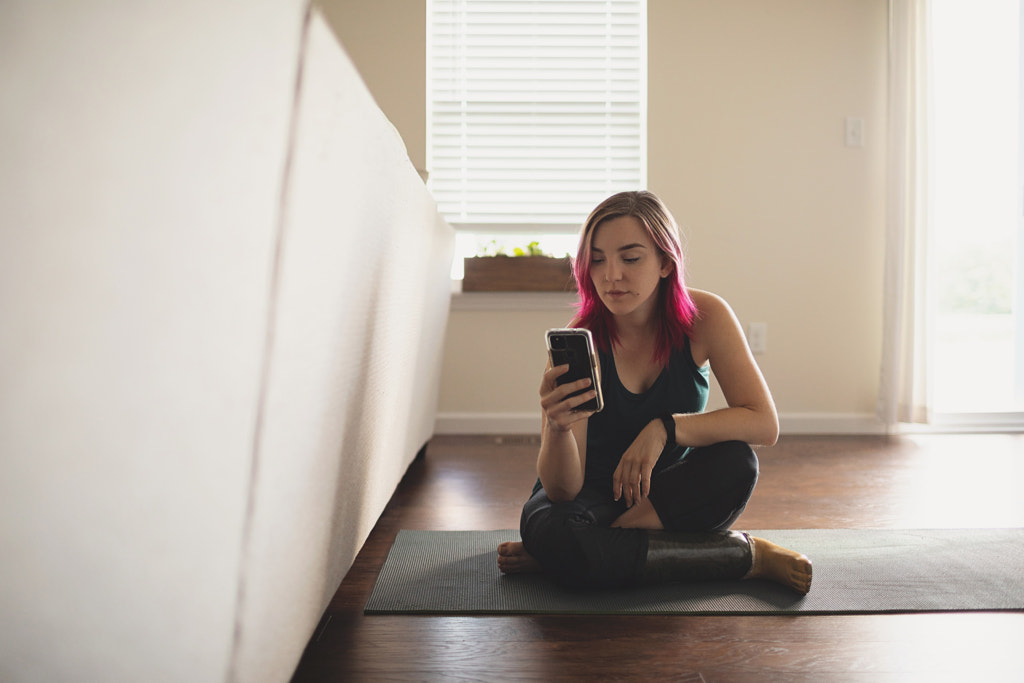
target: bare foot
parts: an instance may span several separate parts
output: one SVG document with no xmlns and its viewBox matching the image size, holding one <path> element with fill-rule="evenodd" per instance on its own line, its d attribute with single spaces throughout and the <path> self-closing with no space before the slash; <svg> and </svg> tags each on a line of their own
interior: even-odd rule
<svg viewBox="0 0 1024 683">
<path fill-rule="evenodd" d="M 504 542 L 499 545 L 497 562 L 501 573 L 536 573 L 542 571 L 540 564 L 526 551 L 522 542 Z"/>
<path fill-rule="evenodd" d="M 810 589 L 812 578 L 812 563 L 806 556 L 791 550 L 784 548 L 764 539 L 750 536 L 750 541 L 753 546 L 754 558 L 753 565 L 746 578 L 764 578 L 787 586 L 801 594 L 807 594 Z"/>
</svg>

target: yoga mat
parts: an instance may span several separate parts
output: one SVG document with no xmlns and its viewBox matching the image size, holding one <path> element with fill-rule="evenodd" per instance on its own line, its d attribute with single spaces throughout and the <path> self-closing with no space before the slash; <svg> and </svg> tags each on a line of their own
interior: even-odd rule
<svg viewBox="0 0 1024 683">
<path fill-rule="evenodd" d="M 888 530 L 807 529 L 749 531 L 753 534 L 806 554 L 813 562 L 813 585 L 806 597 L 771 582 L 759 580 L 676 584 L 587 592 L 565 590 L 544 575 L 502 575 L 496 567 L 496 545 L 505 540 L 519 540 L 518 531 L 400 531 L 365 608 L 365 614 L 684 614 L 696 615 L 827 614 L 1024 610 L 1024 529 Z"/>
</svg>

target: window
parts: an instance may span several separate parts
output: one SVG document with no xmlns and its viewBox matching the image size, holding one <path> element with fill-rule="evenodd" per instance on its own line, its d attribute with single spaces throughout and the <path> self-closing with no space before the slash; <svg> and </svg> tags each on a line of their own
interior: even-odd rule
<svg viewBox="0 0 1024 683">
<path fill-rule="evenodd" d="M 533 235 L 574 234 L 593 207 L 613 192 L 645 187 L 646 23 L 645 0 L 428 0 L 428 184 L 447 220 L 465 234 L 459 243 L 468 249 L 494 239 L 494 233 Z M 560 244 L 551 251 L 565 252 Z"/>
<path fill-rule="evenodd" d="M 1024 412 L 1024 292 L 1022 195 L 1024 156 L 1021 133 L 1024 123 L 1021 106 L 1022 20 L 1021 3 L 1016 0 L 980 3 L 964 1 L 931 4 L 931 126 L 929 130 L 930 187 L 929 268 L 930 386 L 933 412 L 942 414 Z"/>
</svg>

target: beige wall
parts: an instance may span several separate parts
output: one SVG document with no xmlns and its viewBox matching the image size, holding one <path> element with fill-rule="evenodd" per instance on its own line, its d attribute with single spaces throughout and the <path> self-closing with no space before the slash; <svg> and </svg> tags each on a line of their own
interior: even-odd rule
<svg viewBox="0 0 1024 683">
<path fill-rule="evenodd" d="M 874 411 L 880 358 L 885 204 L 884 186 L 887 7 L 885 0 L 787 0 L 780 2 L 683 2 L 652 0 L 649 7 L 649 185 L 667 201 L 688 234 L 692 284 L 725 295 L 744 322 L 763 321 L 768 323 L 768 352 L 758 358 L 783 414 L 868 414 Z M 864 117 L 867 145 L 848 149 L 843 142 L 846 116 Z"/>
<path fill-rule="evenodd" d="M 886 0 L 730 0 L 649 0 L 648 183 L 672 208 L 688 240 L 690 284 L 724 295 L 744 322 L 767 322 L 768 352 L 757 357 L 778 402 L 785 431 L 857 430 L 873 426 L 880 360 L 884 245 L 887 6 Z M 544 328 L 567 321 L 570 311 L 452 311 L 439 407 L 447 428 L 473 428 L 498 415 L 525 417 L 537 413 L 536 385 L 544 358 L 541 337 Z M 325 2 L 336 29 L 387 114 L 392 116 L 412 152 L 424 146 L 423 34 L 423 0 Z M 860 149 L 844 146 L 844 124 L 847 116 L 864 118 L 867 144 Z"/>
<path fill-rule="evenodd" d="M 402 135 L 411 161 L 418 170 L 426 170 L 426 17 L 425 0 L 316 0 L 318 6 L 356 65 L 377 103 Z"/>
</svg>

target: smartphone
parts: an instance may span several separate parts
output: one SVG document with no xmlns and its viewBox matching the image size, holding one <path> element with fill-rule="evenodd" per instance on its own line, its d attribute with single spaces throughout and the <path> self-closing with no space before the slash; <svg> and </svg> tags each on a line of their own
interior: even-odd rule
<svg viewBox="0 0 1024 683">
<path fill-rule="evenodd" d="M 559 385 L 590 377 L 592 387 L 570 394 L 574 396 L 594 388 L 597 393 L 596 397 L 576 407 L 574 411 L 585 412 L 599 412 L 604 408 L 600 379 L 600 365 L 591 333 L 588 329 L 559 328 L 546 331 L 546 342 L 552 366 L 569 365 L 569 370 L 556 380 Z"/>
</svg>

